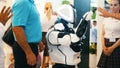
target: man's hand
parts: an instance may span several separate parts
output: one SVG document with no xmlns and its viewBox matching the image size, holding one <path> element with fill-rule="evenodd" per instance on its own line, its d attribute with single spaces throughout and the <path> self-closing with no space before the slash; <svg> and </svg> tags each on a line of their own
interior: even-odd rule
<svg viewBox="0 0 120 68">
<path fill-rule="evenodd" d="M 4 6 L 1 11 L 0 14 L 0 21 L 4 26 L 6 23 L 12 16 L 11 12 L 11 8 L 9 6 L 6 10 L 6 6 Z"/>
<path fill-rule="evenodd" d="M 45 48 L 45 47 L 42 41 L 39 43 L 39 51 L 42 52 Z"/>
<path fill-rule="evenodd" d="M 98 10 L 100 12 L 101 12 L 100 16 L 106 17 L 110 17 L 110 13 L 105 9 L 99 7 Z"/>
<path fill-rule="evenodd" d="M 31 52 L 31 53 L 26 54 L 27 63 L 32 66 L 36 64 L 36 58 L 35 54 Z"/>
</svg>

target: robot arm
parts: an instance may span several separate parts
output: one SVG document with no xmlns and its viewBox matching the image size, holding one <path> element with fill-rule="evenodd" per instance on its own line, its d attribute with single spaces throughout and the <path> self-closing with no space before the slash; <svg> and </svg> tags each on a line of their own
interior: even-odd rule
<svg viewBox="0 0 120 68">
<path fill-rule="evenodd" d="M 54 46 L 62 45 L 69 46 L 71 42 L 70 41 L 70 37 L 68 33 L 56 31 L 52 31 L 51 33 L 50 31 L 48 38 L 50 44 L 51 42 L 51 45 L 56 45 Z"/>
<path fill-rule="evenodd" d="M 48 40 L 51 45 L 60 45 L 69 46 L 72 44 L 70 43 L 75 43 L 79 41 L 80 40 L 78 36 L 75 34 L 71 32 L 73 31 L 67 32 L 63 30 L 64 28 L 65 27 L 61 24 L 56 24 L 54 28 L 54 29 L 49 32 L 47 33 L 49 33 L 48 38 Z"/>
<path fill-rule="evenodd" d="M 85 24 L 81 22 L 76 29 L 77 29 L 76 31 L 70 26 L 68 26 L 68 24 L 72 24 L 74 23 L 76 18 L 76 14 L 73 7 L 69 5 L 63 5 L 60 9 L 59 8 L 57 12 L 58 18 L 57 23 L 55 24 L 51 31 L 49 29 L 49 33 L 48 31 L 46 37 L 48 42 L 52 45 L 56 45 L 57 46 L 61 45 L 62 46 L 67 46 L 71 47 L 72 50 L 76 52 L 79 52 L 81 48 L 79 47 L 82 47 L 78 44 L 81 42 L 81 36 L 83 36 L 83 34 L 85 31 L 84 29 L 86 29 L 86 24 L 87 24 L 86 22 L 85 26 L 83 25 Z M 82 26 L 83 26 L 85 27 L 83 28 Z M 82 33 L 81 31 L 82 29 Z"/>
<path fill-rule="evenodd" d="M 81 38 L 85 33 L 87 29 L 87 26 L 90 19 L 91 21 L 91 19 L 93 12 L 91 10 L 90 12 L 86 12 L 83 16 L 83 17 L 80 21 L 78 25 L 75 29 L 77 31 L 75 31 L 77 35 L 77 36 Z"/>
<path fill-rule="evenodd" d="M 50 30 L 49 31 L 48 33 L 47 31 L 47 36 L 48 42 L 52 45 L 58 46 L 59 45 L 64 45 L 69 46 L 70 44 L 70 40 L 69 42 L 70 38 L 69 33 L 64 31 L 62 31 L 66 28 L 62 25 L 64 24 L 58 23 L 56 24 L 55 24 L 53 28 Z"/>
</svg>

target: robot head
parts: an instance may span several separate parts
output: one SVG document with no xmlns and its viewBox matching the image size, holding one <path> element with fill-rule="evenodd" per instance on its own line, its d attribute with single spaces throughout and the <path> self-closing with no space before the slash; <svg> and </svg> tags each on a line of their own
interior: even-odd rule
<svg viewBox="0 0 120 68">
<path fill-rule="evenodd" d="M 75 8 L 71 5 L 65 5 L 67 4 L 63 5 L 59 8 L 58 7 L 56 14 L 57 12 L 58 18 L 61 18 L 66 21 L 70 23 L 72 23 L 76 22 L 76 12 Z"/>
</svg>

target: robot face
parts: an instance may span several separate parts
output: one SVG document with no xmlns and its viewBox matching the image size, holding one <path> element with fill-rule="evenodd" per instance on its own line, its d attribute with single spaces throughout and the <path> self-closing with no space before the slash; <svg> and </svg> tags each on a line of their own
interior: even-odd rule
<svg viewBox="0 0 120 68">
<path fill-rule="evenodd" d="M 69 23 L 74 23 L 75 21 L 75 16 L 76 12 L 74 8 L 70 5 L 63 5 L 59 8 L 58 8 L 57 12 L 56 12 L 58 16 L 66 21 L 71 22 Z"/>
</svg>

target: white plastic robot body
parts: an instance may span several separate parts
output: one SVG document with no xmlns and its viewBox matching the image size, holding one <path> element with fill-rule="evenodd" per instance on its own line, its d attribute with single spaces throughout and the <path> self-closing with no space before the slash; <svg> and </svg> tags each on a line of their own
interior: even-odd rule
<svg viewBox="0 0 120 68">
<path fill-rule="evenodd" d="M 58 17 L 63 19 L 70 23 L 74 22 L 74 12 L 72 11 L 76 11 L 69 5 L 62 5 L 59 9 L 58 8 L 56 12 L 58 16 Z"/>
<path fill-rule="evenodd" d="M 75 33 L 71 33 L 62 31 L 63 30 L 66 28 L 62 25 L 64 24 L 59 23 L 57 24 L 55 24 L 55 25 L 51 30 L 48 36 L 49 41 L 48 39 L 48 41 L 53 45 L 57 45 L 70 46 L 71 42 L 74 43 L 79 41 L 80 40 L 78 36 L 77 38 L 77 35 Z M 61 37 L 58 36 L 61 34 Z"/>
<path fill-rule="evenodd" d="M 54 28 L 54 30 L 50 32 L 48 38 L 49 38 L 49 42 L 54 45 L 59 45 L 70 46 L 71 43 L 75 43 L 81 40 L 81 37 L 84 35 L 82 34 L 80 37 L 76 34 L 78 34 L 83 33 L 81 32 L 78 30 L 81 29 L 81 24 L 85 23 L 81 21 L 83 21 L 83 19 L 81 19 L 80 22 L 76 28 L 72 28 L 73 32 L 74 30 L 74 33 L 66 32 L 61 31 L 65 29 L 65 27 L 62 22 L 55 24 L 53 28 Z M 70 24 L 74 21 L 74 12 L 72 11 L 76 11 L 69 5 L 64 5 L 58 9 L 57 12 L 58 17 L 63 19 L 69 23 Z M 83 16 L 83 18 L 87 21 L 88 21 L 90 20 L 93 13 L 92 12 L 91 10 L 90 12 L 86 12 Z M 59 34 L 64 35 L 62 37 L 58 37 L 58 35 L 61 35 Z M 86 30 L 83 30 L 83 32 L 84 33 Z M 86 21 L 86 26 L 87 24 L 87 23 Z M 53 31 L 56 30 L 58 31 Z M 69 27 L 71 28 L 70 26 Z"/>
<path fill-rule="evenodd" d="M 77 38 L 77 35 L 74 33 L 64 31 L 62 31 L 66 29 L 64 25 L 63 26 L 63 22 L 58 22 L 60 23 L 55 24 L 53 28 L 55 29 L 51 32 L 50 31 L 49 38 L 49 42 L 54 45 L 61 45 L 66 46 L 70 46 L 71 42 L 74 42 L 72 43 L 77 42 L 80 40 L 78 36 Z M 69 22 L 65 24 L 67 25 L 67 26 L 71 28 L 72 28 L 73 32 L 74 30 L 72 27 L 68 26 L 68 23 L 70 24 L 74 22 L 75 18 L 74 15 L 75 13 L 73 12 L 76 12 L 74 8 L 73 10 L 73 7 L 70 5 L 64 5 L 62 6 L 58 9 L 56 13 L 57 13 L 58 17 L 58 19 L 62 19 L 66 21 L 67 22 Z M 60 37 L 59 36 L 61 35 L 60 34 L 64 36 Z M 53 31 L 56 30 L 58 31 Z"/>
<path fill-rule="evenodd" d="M 65 21 L 60 21 L 57 23 L 47 32 L 46 39 L 49 46 L 49 53 L 51 58 L 51 62 L 52 61 L 56 63 L 58 63 L 70 65 L 75 65 L 79 63 L 80 61 L 80 50 L 79 41 L 81 41 L 81 37 L 82 35 L 80 36 L 78 35 L 80 30 L 81 25 L 79 24 L 77 28 L 75 28 L 75 29 L 67 25 L 72 23 L 76 20 L 74 19 L 76 19 L 74 15 L 74 9 L 69 5 L 63 5 L 62 7 L 58 9 L 57 14 L 59 18 L 57 19 L 62 19 Z M 82 19 L 80 23 L 84 23 L 82 21 Z M 66 25 L 68 28 L 67 30 Z M 83 32 L 84 34 L 84 29 Z M 69 29 L 70 28 L 72 29 Z M 69 57 L 70 56 L 72 57 Z"/>
<path fill-rule="evenodd" d="M 80 21 L 77 27 L 75 29 L 74 27 L 75 34 L 77 30 L 81 23 L 82 23 L 83 19 L 83 18 L 87 21 L 90 21 L 92 18 L 93 13 L 94 12 L 91 11 L 87 12 L 84 14 L 82 19 Z"/>
<path fill-rule="evenodd" d="M 77 34 L 74 34 L 66 32 L 62 32 L 63 29 L 60 29 L 65 27 L 60 24 L 56 24 L 56 27 L 51 28 L 47 34 L 46 36 L 49 47 L 49 54 L 52 62 L 64 64 L 71 65 L 76 65 L 81 61 L 80 56 L 80 52 L 75 52 L 70 48 L 71 42 L 71 41 L 75 42 L 79 40 L 79 38 L 75 35 Z M 62 37 L 58 37 L 60 33 L 61 34 L 64 35 Z M 60 26 L 62 28 L 58 29 L 60 28 L 56 28 Z M 58 31 L 53 31 L 56 29 Z M 78 39 L 75 39 L 76 38 Z"/>
</svg>

